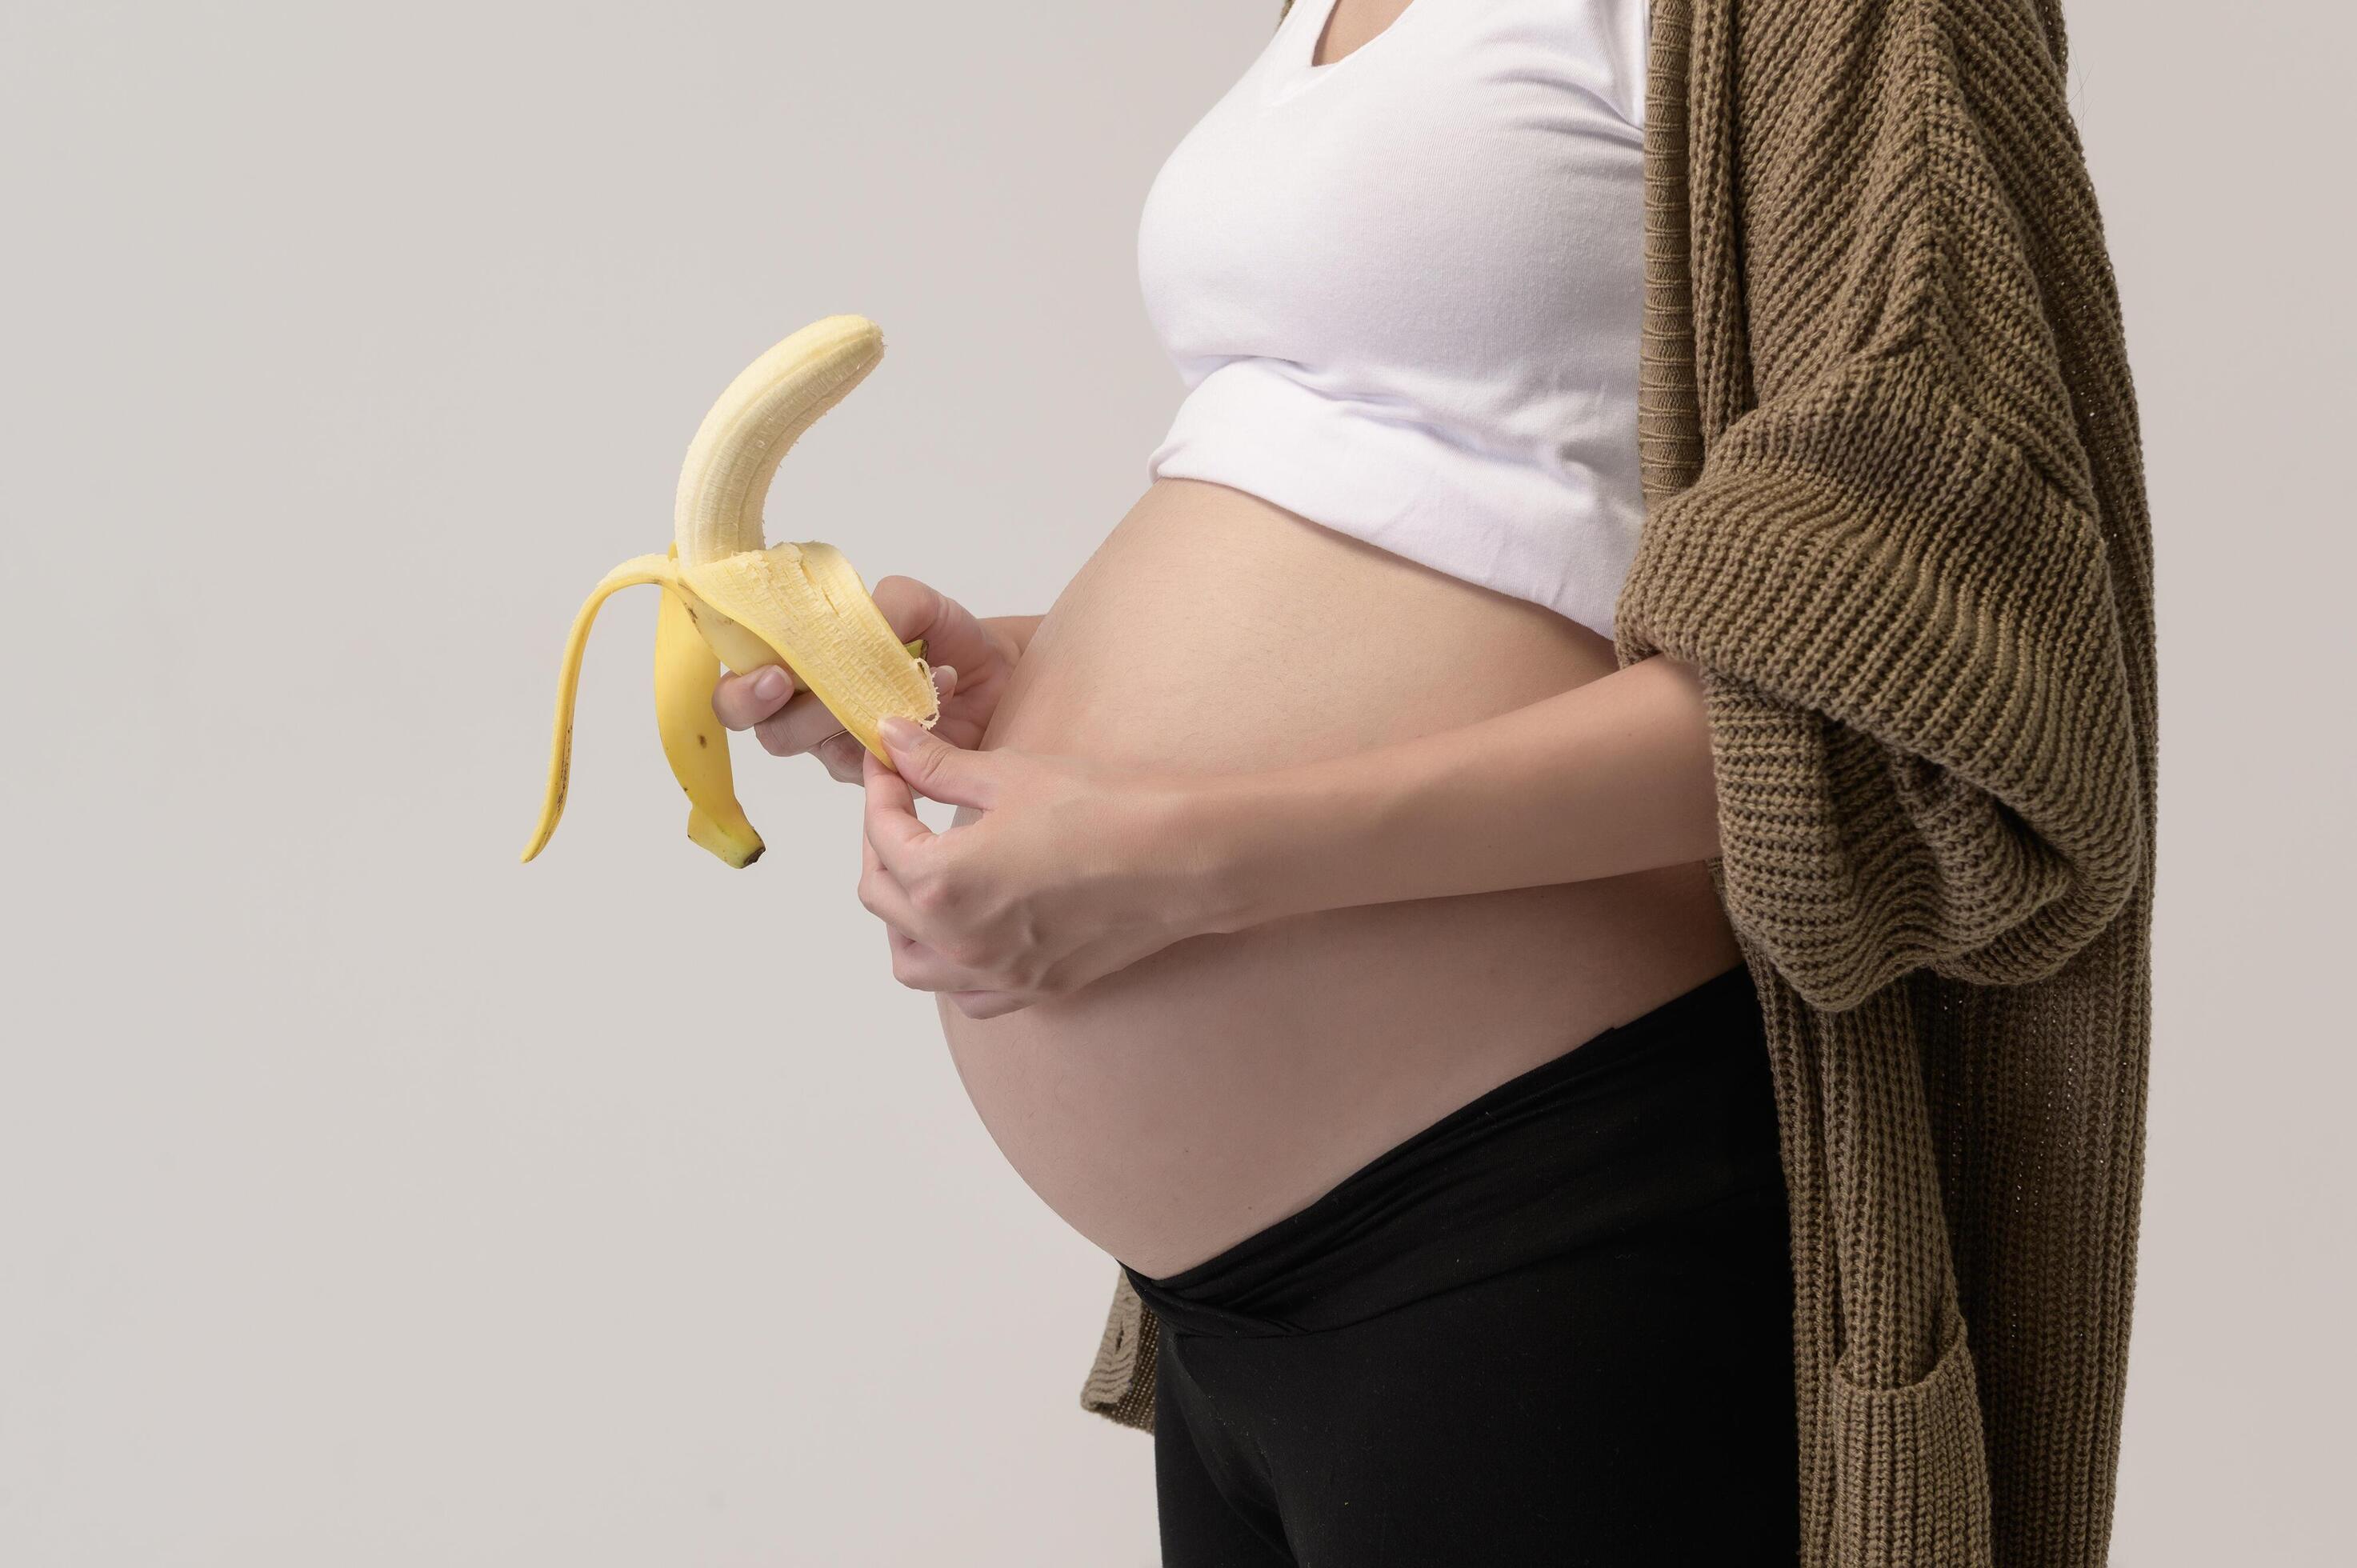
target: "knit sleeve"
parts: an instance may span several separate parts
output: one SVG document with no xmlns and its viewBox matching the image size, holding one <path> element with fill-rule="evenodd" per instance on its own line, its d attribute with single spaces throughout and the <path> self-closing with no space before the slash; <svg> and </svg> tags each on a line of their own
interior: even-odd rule
<svg viewBox="0 0 2357 1568">
<path fill-rule="evenodd" d="M 1721 886 L 1731 918 L 1812 1006 L 1840 1010 L 1919 965 L 1980 984 L 2028 983 L 2057 970 L 2120 913 L 2137 880 L 2146 836 L 2136 707 L 2116 589 L 2147 553 L 2139 498 L 2108 496 L 2093 473 L 2057 338 L 2071 333 L 2073 363 L 2117 340 L 2115 306 L 2061 84 L 2060 45 L 2036 0 L 1948 0 L 1878 7 L 1870 28 L 1761 44 L 1726 102 L 1691 105 L 1732 119 L 1731 145 L 1777 149 L 1695 182 L 1696 233 L 1737 233 L 1743 298 L 1711 292 L 1711 257 L 1694 258 L 1695 324 L 1711 366 L 1739 365 L 1736 381 L 1695 387 L 1703 455 L 1692 482 L 1655 501 L 1615 612 L 1621 662 L 1664 651 L 1700 667 L 1717 784 Z M 2088 302 L 2058 295 L 2056 249 L 2093 233 L 2097 282 Z M 1778 135 L 1746 138 L 1740 125 L 1765 112 L 1785 118 Z M 1860 91 L 1812 94 L 1812 70 Z"/>
</svg>

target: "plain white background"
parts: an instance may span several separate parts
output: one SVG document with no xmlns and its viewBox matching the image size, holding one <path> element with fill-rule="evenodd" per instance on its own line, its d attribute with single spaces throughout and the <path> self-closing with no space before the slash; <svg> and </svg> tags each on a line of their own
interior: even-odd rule
<svg viewBox="0 0 2357 1568">
<path fill-rule="evenodd" d="M 612 562 L 663 544 L 677 462 L 711 397 L 759 349 L 823 313 L 869 314 L 891 341 L 885 366 L 792 456 L 771 504 L 771 537 L 830 539 L 866 573 L 922 575 L 984 613 L 1039 612 L 1135 496 L 1179 388 L 1146 330 L 1133 272 L 1135 214 L 1161 157 L 1265 41 L 1276 0 L 997 5 L 40 4 L 0 20 L 6 609 L 1 615 L 5 1046 L 0 1057 L 0 1561 L 12 1565 L 1150 1563 L 1151 1445 L 1076 1405 L 1114 1273 L 1006 1168 L 963 1100 L 927 997 L 891 983 L 880 929 L 856 906 L 857 791 L 747 751 L 739 769 L 771 854 L 736 875 L 686 845 L 645 700 L 651 598 L 617 601 L 588 657 L 570 814 L 543 861 L 514 864 L 536 805 L 559 643 L 581 593 Z M 2164 690 L 2155 1058 L 2145 1231 L 2115 1558 L 2125 1564 L 2344 1563 L 2351 1319 L 2348 972 L 2347 414 L 2345 11 L 2074 0 L 2072 81 L 2124 289 L 2157 521 Z"/>
</svg>

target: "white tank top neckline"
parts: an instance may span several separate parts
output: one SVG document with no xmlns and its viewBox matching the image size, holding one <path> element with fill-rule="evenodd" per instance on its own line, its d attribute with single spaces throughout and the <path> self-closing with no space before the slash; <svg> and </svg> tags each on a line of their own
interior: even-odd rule
<svg viewBox="0 0 2357 1568">
<path fill-rule="evenodd" d="M 1334 61 L 1310 61 L 1336 0 L 1297 0 L 1254 60 L 1175 147 L 1153 180 L 1139 217 L 1139 274 L 1148 317 L 1187 390 L 1166 435 L 1148 458 L 1148 476 L 1217 481 L 1454 576 L 1544 605 L 1609 638 L 1614 603 L 1644 518 L 1635 429 L 1641 320 L 1646 0 L 1414 0 L 1382 31 Z"/>
<path fill-rule="evenodd" d="M 1420 0 L 1413 0 L 1387 27 L 1340 59 L 1314 63 L 1317 45 L 1335 8 L 1338 0 L 1298 0 L 1281 22 L 1280 28 L 1294 27 L 1298 35 L 1298 47 L 1286 51 L 1293 69 L 1272 71 L 1268 91 L 1274 98 L 1290 97 L 1354 57 L 1402 30 L 1411 13 L 1423 9 Z"/>
</svg>

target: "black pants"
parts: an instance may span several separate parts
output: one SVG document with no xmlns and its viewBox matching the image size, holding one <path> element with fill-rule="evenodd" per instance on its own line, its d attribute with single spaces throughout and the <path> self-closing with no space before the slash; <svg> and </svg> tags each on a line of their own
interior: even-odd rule
<svg viewBox="0 0 2357 1568">
<path fill-rule="evenodd" d="M 1163 1320 L 1154 1442 L 1165 1568 L 1397 1568 L 1793 1563 L 1797 1554 L 1798 1494 L 1789 1233 L 1762 1023 L 1748 969 L 1742 965 L 1503 1084 L 1381 1155 L 1312 1204 L 1200 1265 L 1158 1281 L 1126 1272 Z"/>
</svg>

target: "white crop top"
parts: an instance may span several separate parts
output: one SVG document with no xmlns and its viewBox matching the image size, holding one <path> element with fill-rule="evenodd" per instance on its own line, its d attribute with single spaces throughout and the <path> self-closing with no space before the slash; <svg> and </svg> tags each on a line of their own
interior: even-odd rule
<svg viewBox="0 0 2357 1568">
<path fill-rule="evenodd" d="M 1643 230 L 1642 111 L 1648 0 L 1414 0 L 1383 32 L 1324 67 L 1309 61 L 1335 0 L 1297 0 L 1250 67 L 1174 148 L 1149 188 L 1139 222 L 1140 276 L 1148 317 L 1189 389 L 1147 474 L 1217 481 L 1449 575 L 1546 606 L 1607 637 L 1644 515 L 1636 439 Z"/>
</svg>

